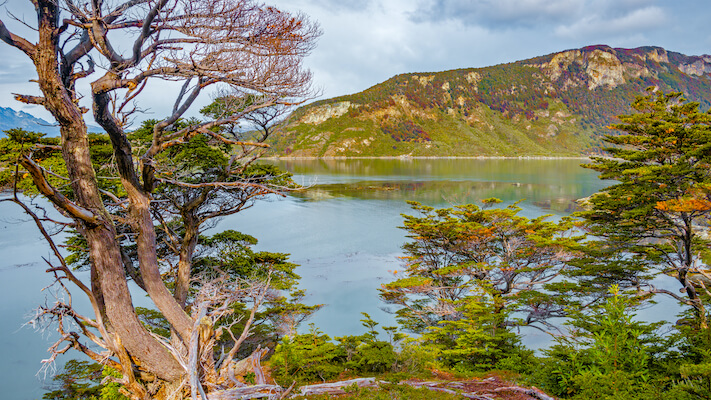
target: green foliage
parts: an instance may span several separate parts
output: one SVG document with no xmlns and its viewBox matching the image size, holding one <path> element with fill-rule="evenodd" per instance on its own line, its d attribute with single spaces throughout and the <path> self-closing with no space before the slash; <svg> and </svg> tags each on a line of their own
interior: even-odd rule
<svg viewBox="0 0 711 400">
<path fill-rule="evenodd" d="M 136 312 L 143 325 L 153 333 L 166 338 L 169 338 L 171 333 L 171 328 L 166 318 L 157 310 L 141 307 L 136 307 Z"/>
<path fill-rule="evenodd" d="M 504 369 L 516 372 L 526 372 L 532 358 L 532 352 L 526 350 L 521 346 L 519 336 L 506 326 L 507 310 L 503 310 L 483 294 L 479 296 L 471 295 L 454 303 L 458 314 L 458 319 L 440 321 L 437 326 L 430 327 L 422 336 L 422 345 L 436 347 L 440 363 L 446 368 L 462 372 L 481 372 L 493 369 Z"/>
<path fill-rule="evenodd" d="M 127 400 L 129 399 L 119 392 L 121 387 L 118 383 L 103 380 L 107 377 L 121 378 L 120 374 L 116 371 L 107 366 L 102 366 L 96 363 L 86 361 L 72 360 L 67 361 L 62 372 L 54 376 L 52 380 L 58 383 L 58 387 L 44 394 L 42 399 L 49 400 Z"/>
<path fill-rule="evenodd" d="M 294 380 L 299 384 L 318 380 L 325 381 L 334 377 L 343 371 L 342 363 L 346 356 L 345 350 L 332 342 L 330 337 L 319 330 L 311 323 L 309 332 L 291 337 L 285 337 L 280 344 L 276 347 L 274 355 L 270 358 L 270 364 L 274 372 L 274 376 L 278 383 L 288 386 Z"/>
<path fill-rule="evenodd" d="M 254 279 L 265 280 L 269 277 L 274 288 L 280 290 L 288 290 L 295 286 L 300 276 L 295 273 L 296 264 L 288 262 L 288 254 L 263 251 L 254 251 L 253 247 L 259 242 L 252 236 L 232 230 L 227 230 L 208 237 L 202 237 L 200 243 L 202 255 L 194 260 L 194 273 L 210 275 L 218 270 L 222 273 L 227 273 L 241 279 Z"/>
<path fill-rule="evenodd" d="M 426 379 L 430 377 L 432 369 L 441 369 L 443 367 L 440 361 L 440 350 L 437 346 L 423 345 L 421 338 L 408 338 L 403 339 L 399 347 L 397 366 L 397 372 L 404 373 L 406 378 L 416 376 L 420 376 Z"/>
<path fill-rule="evenodd" d="M 52 379 L 58 386 L 44 394 L 42 398 L 46 400 L 53 400 L 96 399 L 100 398 L 102 373 L 102 367 L 98 364 L 82 361 L 72 359 L 67 361 L 61 373 L 55 375 Z"/>
<path fill-rule="evenodd" d="M 484 209 L 472 204 L 449 209 L 436 209 L 412 202 L 413 209 L 420 212 L 420 216 L 405 216 L 405 228 L 411 241 L 404 245 L 406 266 L 402 273 L 396 272 L 398 279 L 382 286 L 380 298 L 399 307 L 396 311 L 400 324 L 406 329 L 422 335 L 413 347 L 410 342 L 402 347 L 402 366 L 416 371 L 434 367 L 466 373 L 503 369 L 520 373 L 529 372 L 536 363 L 533 353 L 522 346 L 518 335 L 511 330 L 514 326 L 543 323 L 550 317 L 559 316 L 564 312 L 562 304 L 548 292 L 545 283 L 556 277 L 572 254 L 571 250 L 581 239 L 574 230 L 573 221 L 566 219 L 551 223 L 543 216 L 532 220 L 518 215 L 520 208 L 515 204 L 505 208 L 491 208 L 502 201 L 491 198 L 483 200 Z"/>
<path fill-rule="evenodd" d="M 672 338 L 674 346 L 670 346 L 665 358 L 666 368 L 658 372 L 664 376 L 668 376 L 673 379 L 669 389 L 669 398 L 688 399 L 711 399 L 711 331 L 707 329 L 700 329 L 692 324 L 681 324 L 677 325 L 677 334 Z"/>
<path fill-rule="evenodd" d="M 366 313 L 362 313 L 364 317 L 361 321 L 367 332 L 361 335 L 350 335 L 336 338 L 337 343 L 333 342 L 329 336 L 324 334 L 311 324 L 309 333 L 284 338 L 276 348 L 275 352 L 270 360 L 270 364 L 274 370 L 277 381 L 283 384 L 289 384 L 293 380 L 303 383 L 319 380 L 325 381 L 343 374 L 367 375 L 387 373 L 397 370 L 400 359 L 393 346 L 404 337 L 397 333 L 395 327 L 383 327 L 386 331 L 392 334 L 391 341 L 383 341 L 378 339 L 379 333 L 376 329 L 378 324 Z"/>
<path fill-rule="evenodd" d="M 9 190 L 16 186 L 18 190 L 29 196 L 34 196 L 38 194 L 28 173 L 21 167 L 17 167 L 18 158 L 33 151 L 33 158 L 39 164 L 59 173 L 65 171 L 63 162 L 58 152 L 49 147 L 42 147 L 32 150 L 35 145 L 52 146 L 59 144 L 58 138 L 44 138 L 45 134 L 26 131 L 20 128 L 15 128 L 5 131 L 6 137 L 0 138 L 0 190 Z M 54 176 L 50 176 L 46 178 L 54 184 L 61 186 L 67 183 Z"/>
<path fill-rule="evenodd" d="M 643 398 L 655 390 L 651 383 L 650 365 L 652 354 L 652 344 L 660 340 L 653 334 L 659 325 L 641 322 L 634 319 L 635 315 L 629 311 L 636 305 L 632 299 L 619 292 L 616 286 L 610 289 L 612 296 L 599 305 L 594 306 L 587 310 L 572 310 L 567 324 L 571 336 L 560 336 L 556 338 L 557 344 L 546 350 L 547 359 L 542 374 L 548 376 L 548 389 L 559 395 L 573 395 L 579 399 L 596 398 L 608 399 Z"/>
<path fill-rule="evenodd" d="M 208 116 L 214 119 L 218 119 L 235 114 L 244 112 L 247 108 L 256 104 L 260 104 L 264 101 L 260 97 L 253 94 L 247 94 L 243 97 L 227 96 L 222 96 L 218 97 L 211 103 L 200 110 L 201 114 Z"/>
<path fill-rule="evenodd" d="M 344 365 L 347 370 L 357 373 L 382 373 L 390 371 L 395 365 L 397 357 L 392 343 L 384 341 L 378 340 L 379 332 L 375 329 L 378 324 L 366 313 L 362 313 L 365 319 L 361 319 L 362 325 L 368 330 L 365 334 L 357 336 L 345 336 L 336 338 L 340 346 L 346 350 L 346 358 Z M 394 327 L 389 329 L 394 332 Z"/>
<path fill-rule="evenodd" d="M 67 170 L 58 147 L 60 138 L 52 137 L 47 139 L 43 133 L 29 132 L 19 128 L 15 128 L 5 131 L 8 137 L 0 138 L 0 189 L 6 190 L 12 188 L 17 180 L 17 189 L 27 196 L 34 196 L 39 194 L 29 174 L 20 166 L 16 177 L 15 170 L 18 157 L 31 155 L 33 161 L 46 170 L 45 178 L 51 185 L 59 190 L 69 199 L 73 199 L 71 187 L 65 177 Z M 121 194 L 122 189 L 119 181 L 115 176 L 111 161 L 113 153 L 108 136 L 99 134 L 89 133 L 88 138 L 93 167 L 97 174 L 97 181 L 101 189 L 116 194 Z"/>
<path fill-rule="evenodd" d="M 109 367 L 104 367 L 102 373 L 102 378 L 107 379 L 106 383 L 102 384 L 101 391 L 101 395 L 100 400 L 129 400 L 122 392 L 122 387 L 119 383 L 111 381 L 110 378 L 121 378 L 121 374 L 117 371 Z"/>
</svg>

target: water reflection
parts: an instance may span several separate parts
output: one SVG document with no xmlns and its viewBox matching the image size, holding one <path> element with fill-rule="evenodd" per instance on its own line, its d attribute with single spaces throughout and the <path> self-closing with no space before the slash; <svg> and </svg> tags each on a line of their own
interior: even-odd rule
<svg viewBox="0 0 711 400">
<path fill-rule="evenodd" d="M 354 160 L 281 160 L 274 163 L 295 174 L 295 179 L 306 186 L 304 190 L 293 193 L 294 197 L 310 201 L 322 201 L 337 198 L 346 198 L 355 200 L 416 201 L 432 205 L 452 205 L 478 202 L 485 198 L 496 197 L 506 202 L 525 200 L 539 209 L 560 213 L 569 213 L 576 210 L 576 200 L 590 195 L 606 185 L 597 178 L 597 173 L 580 167 L 583 160 L 573 159 L 529 160 L 505 159 L 358 159 Z"/>
<path fill-rule="evenodd" d="M 454 205 L 458 204 L 477 203 L 486 198 L 495 197 L 507 202 L 511 202 L 525 199 L 534 205 L 542 209 L 565 213 L 571 213 L 577 209 L 577 201 L 580 192 L 564 186 L 528 183 L 522 184 L 516 184 L 501 182 L 436 181 L 360 181 L 358 182 L 336 184 L 336 183 L 317 185 L 292 194 L 294 197 L 310 201 L 321 201 L 333 199 L 338 197 L 362 200 L 407 201 L 415 201 L 428 204 L 435 204 L 446 203 Z"/>
<path fill-rule="evenodd" d="M 596 174 L 579 166 L 585 159 L 528 159 L 524 160 L 514 159 L 335 159 L 319 160 L 282 160 L 270 161 L 295 174 L 302 175 L 318 176 L 322 178 L 332 178 L 342 182 L 349 177 L 392 180 L 418 181 L 423 180 L 468 180 L 519 183 L 566 183 L 595 181 Z"/>
</svg>

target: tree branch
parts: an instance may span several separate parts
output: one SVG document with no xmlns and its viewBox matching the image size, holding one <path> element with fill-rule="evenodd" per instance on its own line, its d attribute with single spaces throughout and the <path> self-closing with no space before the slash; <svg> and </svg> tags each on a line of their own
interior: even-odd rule
<svg viewBox="0 0 711 400">
<path fill-rule="evenodd" d="M 19 161 L 22 166 L 30 173 L 34 183 L 40 192 L 44 195 L 58 207 L 66 212 L 73 217 L 91 225 L 96 225 L 100 222 L 94 213 L 72 202 L 61 193 L 51 186 L 44 176 L 43 169 L 27 156 L 23 156 Z"/>
<path fill-rule="evenodd" d="M 141 59 L 142 54 L 141 50 L 145 42 L 151 33 L 151 25 L 158 15 L 161 9 L 167 4 L 167 0 L 161 0 L 156 2 L 152 9 L 149 12 L 144 19 L 140 34 L 134 43 L 133 50 L 133 64 L 135 65 L 139 63 Z"/>
<path fill-rule="evenodd" d="M 4 24 L 2 20 L 0 20 L 0 39 L 9 45 L 14 47 L 22 51 L 32 59 L 34 59 L 36 52 L 36 46 L 25 39 L 16 35 L 11 33 Z"/>
</svg>

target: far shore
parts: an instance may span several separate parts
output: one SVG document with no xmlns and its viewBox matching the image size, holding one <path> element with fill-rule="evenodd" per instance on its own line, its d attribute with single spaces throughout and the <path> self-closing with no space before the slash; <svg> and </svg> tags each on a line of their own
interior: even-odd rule
<svg viewBox="0 0 711 400">
<path fill-rule="evenodd" d="M 412 156 L 404 155 L 402 156 L 326 156 L 322 157 L 314 156 L 273 156 L 263 157 L 260 159 L 271 160 L 339 160 L 362 159 L 406 160 L 423 159 L 456 159 L 509 160 L 590 160 L 590 156 Z"/>
</svg>

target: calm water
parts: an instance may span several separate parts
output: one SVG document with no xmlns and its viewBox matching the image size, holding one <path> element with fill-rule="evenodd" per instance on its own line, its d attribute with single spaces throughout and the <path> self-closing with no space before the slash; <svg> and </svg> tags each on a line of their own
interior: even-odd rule
<svg viewBox="0 0 711 400">
<path fill-rule="evenodd" d="M 406 240 L 404 231 L 398 228 L 402 223 L 401 214 L 411 212 L 406 200 L 415 200 L 432 206 L 443 207 L 497 197 L 508 204 L 525 198 L 521 205 L 526 216 L 549 214 L 560 216 L 571 212 L 575 199 L 588 196 L 605 186 L 593 172 L 579 167 L 581 160 L 486 160 L 470 159 L 414 160 L 336 160 L 274 161 L 280 166 L 294 173 L 296 181 L 310 189 L 285 198 L 259 202 L 251 208 L 220 222 L 215 229 L 235 229 L 259 238 L 258 249 L 290 253 L 291 261 L 301 265 L 297 271 L 302 277 L 301 287 L 308 292 L 307 302 L 327 305 L 310 320 L 332 337 L 361 332 L 360 312 L 366 312 L 385 325 L 394 324 L 391 315 L 383 311 L 377 296 L 377 287 L 393 278 L 390 271 L 400 268 L 401 246 Z M 16 217 L 19 207 L 8 203 L 0 203 L 0 297 L 2 357 L 0 367 L 4 399 L 35 399 L 41 397 L 43 384 L 35 375 L 40 367 L 40 360 L 47 357 L 48 337 L 23 326 L 31 310 L 45 301 L 46 292 L 40 292 L 50 282 L 42 256 L 50 254 L 32 224 Z M 528 343 L 534 346 L 544 339 L 526 331 Z"/>
</svg>

